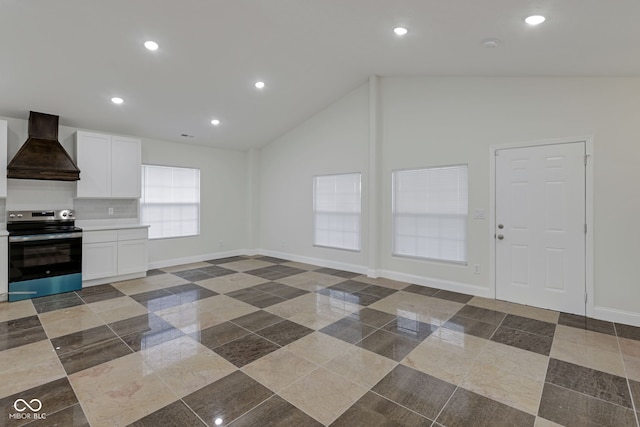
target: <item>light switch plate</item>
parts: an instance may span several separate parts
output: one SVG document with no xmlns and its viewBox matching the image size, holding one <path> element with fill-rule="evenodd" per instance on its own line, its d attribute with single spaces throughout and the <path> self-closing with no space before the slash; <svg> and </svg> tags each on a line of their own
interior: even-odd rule
<svg viewBox="0 0 640 427">
<path fill-rule="evenodd" d="M 476 208 L 478 209 L 474 209 L 473 214 L 473 218 L 476 219 L 485 219 L 485 211 L 484 209 L 480 209 Z"/>
</svg>

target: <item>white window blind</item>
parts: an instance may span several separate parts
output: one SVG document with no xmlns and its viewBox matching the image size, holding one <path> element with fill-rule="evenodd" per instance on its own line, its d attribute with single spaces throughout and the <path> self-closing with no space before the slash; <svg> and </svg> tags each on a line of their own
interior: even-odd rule
<svg viewBox="0 0 640 427">
<path fill-rule="evenodd" d="M 149 224 L 149 238 L 162 238 L 199 235 L 200 192 L 200 171 L 196 169 L 148 165 L 142 165 L 142 174 L 141 220 L 145 224 Z"/>
<path fill-rule="evenodd" d="M 393 254 L 397 255 L 466 263 L 467 257 L 468 174 L 468 165 L 459 165 L 415 170 L 393 171 Z"/>
<path fill-rule="evenodd" d="M 361 192 L 361 177 L 360 173 L 318 176 L 314 177 L 314 245 L 359 251 L 361 246 L 360 240 Z"/>
</svg>

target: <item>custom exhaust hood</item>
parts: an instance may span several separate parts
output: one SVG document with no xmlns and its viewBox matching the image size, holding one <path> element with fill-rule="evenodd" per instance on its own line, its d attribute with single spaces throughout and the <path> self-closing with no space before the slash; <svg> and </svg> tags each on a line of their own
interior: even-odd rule
<svg viewBox="0 0 640 427">
<path fill-rule="evenodd" d="M 58 116 L 30 111 L 28 127 L 28 138 L 7 166 L 7 178 L 46 180 L 71 181 L 79 180 L 80 170 L 58 140 Z"/>
</svg>

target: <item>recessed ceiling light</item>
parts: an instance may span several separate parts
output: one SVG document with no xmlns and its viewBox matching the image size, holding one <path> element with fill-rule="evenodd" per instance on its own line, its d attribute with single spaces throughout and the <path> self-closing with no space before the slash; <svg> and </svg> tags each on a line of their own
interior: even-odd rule
<svg viewBox="0 0 640 427">
<path fill-rule="evenodd" d="M 212 119 L 214 120 L 211 120 L 211 124 L 215 126 L 217 126 L 221 123 L 220 120 L 216 119 Z"/>
<path fill-rule="evenodd" d="M 540 15 L 532 15 L 525 18 L 525 22 L 530 25 L 534 26 L 543 23 L 546 19 L 544 16 Z"/>
<path fill-rule="evenodd" d="M 500 40 L 494 38 L 490 38 L 482 41 L 482 46 L 484 46 L 486 48 L 493 48 L 497 47 L 500 43 Z"/>
<path fill-rule="evenodd" d="M 118 97 L 112 97 L 111 100 L 114 104 L 121 104 L 125 101 L 122 98 Z"/>
<path fill-rule="evenodd" d="M 152 41 L 146 41 L 144 44 L 145 48 L 146 48 L 151 51 L 154 51 L 158 49 L 159 47 L 159 46 L 156 42 Z"/>
<path fill-rule="evenodd" d="M 394 33 L 399 36 L 403 36 L 407 34 L 408 32 L 408 30 L 406 28 L 402 27 L 397 27 L 393 29 Z"/>
<path fill-rule="evenodd" d="M 258 81 L 253 85 L 258 89 L 263 89 L 265 87 L 265 83 L 262 81 Z"/>
</svg>

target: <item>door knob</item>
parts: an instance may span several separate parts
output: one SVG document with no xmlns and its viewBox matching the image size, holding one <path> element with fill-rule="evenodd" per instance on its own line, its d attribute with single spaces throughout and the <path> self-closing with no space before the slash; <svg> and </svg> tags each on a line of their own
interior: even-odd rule
<svg viewBox="0 0 640 427">
<path fill-rule="evenodd" d="M 498 224 L 498 228 L 501 229 L 505 228 L 504 227 L 504 225 L 502 224 Z"/>
<path fill-rule="evenodd" d="M 505 237 L 501 234 L 500 234 L 496 237 L 500 240 L 503 240 L 504 238 Z"/>
</svg>

